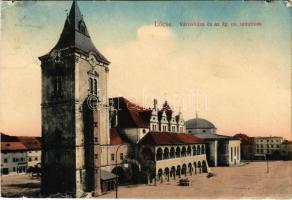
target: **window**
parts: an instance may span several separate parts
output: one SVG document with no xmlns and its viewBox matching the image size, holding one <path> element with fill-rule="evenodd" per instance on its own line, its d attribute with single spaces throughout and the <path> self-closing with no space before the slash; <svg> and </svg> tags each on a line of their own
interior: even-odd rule
<svg viewBox="0 0 292 200">
<path fill-rule="evenodd" d="M 54 79 L 54 96 L 59 97 L 61 96 L 61 91 L 62 93 L 61 88 L 62 77 L 58 75 L 58 77 L 57 75 Z"/>
<path fill-rule="evenodd" d="M 257 153 L 259 153 L 259 149 L 257 149 Z"/>
<path fill-rule="evenodd" d="M 98 80 L 94 79 L 94 94 L 98 95 L 97 94 L 97 81 Z"/>
<path fill-rule="evenodd" d="M 4 160 L 4 163 L 7 163 L 8 161 L 6 157 Z"/>
<path fill-rule="evenodd" d="M 263 148 L 263 145 L 261 143 L 261 148 Z"/>
<path fill-rule="evenodd" d="M 30 158 L 29 156 L 29 162 L 33 161 L 32 160 L 31 156 Z"/>
<path fill-rule="evenodd" d="M 273 144 L 269 146 L 271 146 L 272 149 L 274 146 Z"/>
<path fill-rule="evenodd" d="M 230 152 L 231 150 L 231 162 L 233 159 L 233 149 L 232 146 Z"/>
<path fill-rule="evenodd" d="M 124 158 L 124 157 L 123 153 L 120 153 L 120 160 L 123 160 Z"/>
<path fill-rule="evenodd" d="M 94 141 L 97 142 L 98 142 L 98 138 L 96 137 L 94 137 Z"/>
<path fill-rule="evenodd" d="M 13 166 L 13 172 L 17 171 L 16 170 L 15 166 L 14 168 Z"/>
<path fill-rule="evenodd" d="M 98 127 L 98 123 L 96 122 L 92 123 L 94 124 L 94 127 Z"/>
<path fill-rule="evenodd" d="M 85 29 L 86 31 L 85 27 L 85 23 L 82 21 L 80 21 L 79 24 L 79 31 L 84 34 L 85 34 Z"/>
<path fill-rule="evenodd" d="M 273 140 L 270 141 L 273 142 Z"/>
<path fill-rule="evenodd" d="M 98 159 L 98 154 L 96 154 L 94 155 L 95 159 Z"/>
<path fill-rule="evenodd" d="M 257 143 L 256 147 L 259 148 L 259 145 Z"/>
<path fill-rule="evenodd" d="M 269 142 L 269 140 L 266 141 Z"/>
<path fill-rule="evenodd" d="M 111 160 L 114 161 L 115 159 L 115 155 L 113 154 L 111 154 Z"/>
<path fill-rule="evenodd" d="M 276 145 L 277 148 L 279 148 L 279 145 Z"/>
<path fill-rule="evenodd" d="M 93 91 L 93 79 L 91 78 L 89 78 L 89 91 L 92 95 Z"/>
<path fill-rule="evenodd" d="M 24 158 L 20 158 L 20 161 L 24 161 Z"/>
<path fill-rule="evenodd" d="M 38 157 L 35 157 L 35 161 L 38 161 Z"/>
<path fill-rule="evenodd" d="M 205 130 L 201 131 L 204 133 L 207 131 Z"/>
</svg>

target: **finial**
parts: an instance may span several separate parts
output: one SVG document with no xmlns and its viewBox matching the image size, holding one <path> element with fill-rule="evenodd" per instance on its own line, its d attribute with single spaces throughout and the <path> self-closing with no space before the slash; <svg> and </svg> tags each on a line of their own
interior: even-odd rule
<svg viewBox="0 0 292 200">
<path fill-rule="evenodd" d="M 157 99 L 154 99 L 153 102 L 154 109 L 157 109 Z"/>
</svg>

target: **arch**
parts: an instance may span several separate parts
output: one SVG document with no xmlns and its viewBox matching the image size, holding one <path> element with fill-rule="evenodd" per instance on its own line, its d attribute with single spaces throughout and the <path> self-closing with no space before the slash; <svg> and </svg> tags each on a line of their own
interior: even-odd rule
<svg viewBox="0 0 292 200">
<path fill-rule="evenodd" d="M 192 164 L 190 162 L 188 165 L 188 172 L 191 174 L 193 170 Z"/>
<path fill-rule="evenodd" d="M 167 178 L 167 181 L 169 181 L 170 173 L 169 168 L 167 166 L 164 170 L 164 173 Z"/>
<path fill-rule="evenodd" d="M 201 154 L 205 154 L 205 145 L 202 145 L 201 152 Z"/>
<path fill-rule="evenodd" d="M 199 160 L 198 163 L 199 173 L 202 173 L 202 169 L 201 162 Z"/>
<path fill-rule="evenodd" d="M 169 159 L 169 149 L 166 147 L 164 150 L 163 158 L 165 159 Z"/>
<path fill-rule="evenodd" d="M 182 146 L 181 157 L 185 157 L 186 155 L 186 149 L 187 148 L 183 147 Z"/>
<path fill-rule="evenodd" d="M 169 157 L 171 158 L 175 158 L 175 151 L 174 147 L 171 147 Z"/>
<path fill-rule="evenodd" d="M 163 172 L 164 171 L 160 168 L 159 170 L 158 168 L 158 175 L 159 177 L 162 176 Z"/>
<path fill-rule="evenodd" d="M 196 146 L 195 145 L 192 147 L 193 151 L 193 155 L 194 155 L 198 154 L 196 152 Z"/>
<path fill-rule="evenodd" d="M 158 160 L 162 160 L 163 159 L 162 156 L 163 152 L 162 154 L 162 149 L 160 148 L 158 148 L 156 154 L 156 159 Z"/>
<path fill-rule="evenodd" d="M 203 173 L 207 173 L 208 172 L 207 165 L 205 160 L 203 160 L 202 163 L 202 171 Z"/>
<path fill-rule="evenodd" d="M 181 174 L 184 174 L 186 176 L 187 171 L 187 167 L 186 164 L 184 164 L 182 165 Z"/>
<path fill-rule="evenodd" d="M 191 147 L 189 145 L 187 148 L 187 156 L 191 156 Z"/>
<path fill-rule="evenodd" d="M 174 166 L 172 166 L 170 172 L 170 177 L 174 177 L 175 179 L 175 173 L 176 171 Z"/>
<path fill-rule="evenodd" d="M 176 176 L 177 174 L 180 178 L 181 172 L 181 168 L 179 164 L 176 169 Z"/>
<path fill-rule="evenodd" d="M 201 153 L 201 148 L 199 144 L 197 147 L 197 155 L 200 155 Z"/>
<path fill-rule="evenodd" d="M 180 157 L 181 156 L 181 152 L 180 147 L 177 147 L 176 150 L 176 157 Z"/>
<path fill-rule="evenodd" d="M 195 161 L 194 164 L 195 174 L 197 174 L 197 163 Z"/>
<path fill-rule="evenodd" d="M 123 168 L 119 166 L 114 168 L 113 167 L 112 173 L 117 175 L 118 177 L 118 182 L 119 184 L 123 184 L 125 181 L 125 172 Z"/>
</svg>

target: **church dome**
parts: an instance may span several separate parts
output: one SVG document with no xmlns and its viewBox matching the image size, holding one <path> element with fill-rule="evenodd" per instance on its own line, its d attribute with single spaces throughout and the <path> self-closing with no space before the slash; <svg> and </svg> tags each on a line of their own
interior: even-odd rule
<svg viewBox="0 0 292 200">
<path fill-rule="evenodd" d="M 205 119 L 199 118 L 193 118 L 195 119 L 191 119 L 187 121 L 186 122 L 186 129 L 216 129 L 215 125 L 209 121 Z"/>
</svg>

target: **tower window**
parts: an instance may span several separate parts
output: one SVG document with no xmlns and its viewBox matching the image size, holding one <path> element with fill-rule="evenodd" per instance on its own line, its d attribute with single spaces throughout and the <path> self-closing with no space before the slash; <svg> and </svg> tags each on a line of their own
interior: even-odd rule
<svg viewBox="0 0 292 200">
<path fill-rule="evenodd" d="M 93 79 L 91 78 L 89 78 L 89 90 L 92 95 L 93 92 Z"/>
<path fill-rule="evenodd" d="M 61 96 L 62 93 L 61 88 L 62 77 L 60 76 L 56 76 L 54 79 L 54 96 Z"/>
<path fill-rule="evenodd" d="M 93 87 L 94 91 L 94 94 L 98 95 L 97 94 L 97 81 L 98 80 L 94 79 L 94 89 Z"/>
</svg>

